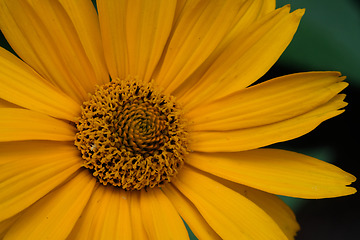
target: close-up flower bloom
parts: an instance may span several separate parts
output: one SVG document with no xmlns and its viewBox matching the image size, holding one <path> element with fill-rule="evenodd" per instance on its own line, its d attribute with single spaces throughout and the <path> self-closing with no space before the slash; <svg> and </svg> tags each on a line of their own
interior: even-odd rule
<svg viewBox="0 0 360 240">
<path fill-rule="evenodd" d="M 274 64 L 292 40 L 304 13 L 303 9 L 291 11 L 289 5 L 275 10 L 275 0 L 198 0 L 186 1 L 164 0 L 138 1 L 98 0 L 95 8 L 90 0 L 0 0 L 0 28 L 16 55 L 0 47 L 0 238 L 7 239 L 188 239 L 185 222 L 198 239 L 293 239 L 300 228 L 292 211 L 277 195 L 311 199 L 339 197 L 352 194 L 357 191 L 349 185 L 356 180 L 354 176 L 329 163 L 298 153 L 266 146 L 300 137 L 311 131 L 324 121 L 343 113 L 345 95 L 340 93 L 348 85 L 339 72 L 309 72 L 292 74 L 256 83 Z"/>
</svg>

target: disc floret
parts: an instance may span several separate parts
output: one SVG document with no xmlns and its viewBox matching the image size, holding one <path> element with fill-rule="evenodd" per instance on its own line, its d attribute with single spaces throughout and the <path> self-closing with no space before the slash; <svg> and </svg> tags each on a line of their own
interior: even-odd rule
<svg viewBox="0 0 360 240">
<path fill-rule="evenodd" d="M 78 131 L 76 135 L 75 144 L 80 151 L 84 161 L 83 165 L 92 171 L 93 175 L 104 185 L 110 184 L 128 190 L 139 190 L 146 187 L 152 188 L 170 181 L 178 172 L 184 163 L 184 159 L 187 152 L 186 132 L 181 110 L 175 102 L 174 97 L 165 95 L 156 89 L 153 83 L 143 83 L 133 78 L 129 78 L 124 80 L 116 79 L 107 84 L 97 87 L 95 93 L 90 96 L 89 100 L 83 103 L 81 116 L 76 126 Z"/>
</svg>

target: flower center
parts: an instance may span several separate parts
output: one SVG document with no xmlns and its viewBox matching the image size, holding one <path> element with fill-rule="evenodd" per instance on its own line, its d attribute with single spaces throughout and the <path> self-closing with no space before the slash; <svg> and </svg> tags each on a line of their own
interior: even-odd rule
<svg viewBox="0 0 360 240">
<path fill-rule="evenodd" d="M 133 78 L 129 78 L 124 80 L 116 79 L 105 85 L 98 87 L 95 93 L 91 95 L 89 100 L 83 103 L 81 116 L 76 126 L 78 131 L 76 135 L 75 145 L 81 152 L 85 167 L 91 170 L 93 175 L 104 185 L 110 184 L 128 190 L 138 190 L 148 187 L 152 188 L 171 181 L 183 164 L 187 149 L 186 133 L 181 111 L 176 104 L 172 96 L 167 96 L 156 90 L 152 83 L 143 83 Z"/>
</svg>

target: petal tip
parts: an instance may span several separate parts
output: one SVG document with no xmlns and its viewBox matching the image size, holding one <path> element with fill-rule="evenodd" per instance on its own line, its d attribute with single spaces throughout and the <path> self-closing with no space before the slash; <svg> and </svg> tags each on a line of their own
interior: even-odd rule
<svg viewBox="0 0 360 240">
<path fill-rule="evenodd" d="M 298 19 L 300 19 L 305 13 L 305 9 L 298 9 L 293 12 L 291 13 Z"/>
<path fill-rule="evenodd" d="M 356 181 L 357 179 L 355 176 L 349 173 L 347 173 L 348 177 L 347 175 L 349 183 L 350 184 Z"/>
<path fill-rule="evenodd" d="M 338 78 L 339 82 L 343 81 L 348 77 L 344 76 L 340 76 L 339 74 Z"/>
<path fill-rule="evenodd" d="M 343 196 L 352 195 L 356 193 L 358 191 L 353 187 L 348 187 L 346 188 L 347 192 L 346 190 L 343 195 L 340 196 Z"/>
</svg>

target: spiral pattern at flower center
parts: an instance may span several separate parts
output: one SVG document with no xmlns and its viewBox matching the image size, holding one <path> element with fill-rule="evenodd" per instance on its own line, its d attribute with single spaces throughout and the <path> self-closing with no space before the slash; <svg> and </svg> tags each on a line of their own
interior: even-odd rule
<svg viewBox="0 0 360 240">
<path fill-rule="evenodd" d="M 183 164 L 187 149 L 186 133 L 180 109 L 176 105 L 173 97 L 165 95 L 155 89 L 152 83 L 142 83 L 132 77 L 124 80 L 117 79 L 98 88 L 88 101 L 84 102 L 82 106 L 82 113 L 76 126 L 78 130 L 76 137 L 75 144 L 80 151 L 84 160 L 84 166 L 92 171 L 93 175 L 104 185 L 110 184 L 128 190 L 139 190 L 143 188 L 159 186 L 171 181 Z"/>
<path fill-rule="evenodd" d="M 150 104 L 146 103 L 138 104 L 133 102 L 132 106 L 128 105 L 124 107 L 117 126 L 119 133 L 120 139 L 122 140 L 121 144 L 126 147 L 127 150 L 146 156 L 152 155 L 154 151 L 162 147 L 166 138 L 167 131 L 166 127 L 166 120 L 164 115 L 157 116 L 157 113 Z"/>
</svg>

